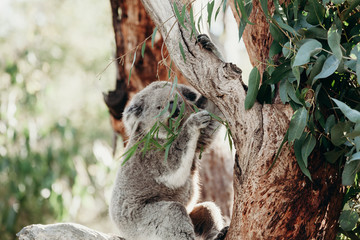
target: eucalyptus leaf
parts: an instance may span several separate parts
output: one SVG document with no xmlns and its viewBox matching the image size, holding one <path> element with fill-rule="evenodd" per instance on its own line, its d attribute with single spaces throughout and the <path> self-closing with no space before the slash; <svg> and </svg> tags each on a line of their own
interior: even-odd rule
<svg viewBox="0 0 360 240">
<path fill-rule="evenodd" d="M 354 180 L 357 172 L 359 169 L 359 161 L 353 161 L 345 163 L 344 168 L 342 175 L 342 184 L 345 186 L 350 186 L 354 184 Z"/>
<path fill-rule="evenodd" d="M 351 122 L 356 123 L 360 123 L 360 112 L 354 109 L 352 109 L 344 103 L 334 98 L 331 99 L 336 103 L 336 104 L 342 112 Z"/>
<path fill-rule="evenodd" d="M 158 28 L 157 26 L 156 26 L 152 34 L 151 40 L 152 38 L 151 43 L 152 49 L 154 46 L 155 36 L 157 32 Z"/>
<path fill-rule="evenodd" d="M 334 55 L 332 55 L 326 59 L 322 68 L 321 72 L 317 75 L 314 77 L 313 82 L 317 80 L 317 79 L 326 78 L 328 77 L 335 72 L 338 67 L 340 63 L 340 59 L 339 61 Z"/>
<path fill-rule="evenodd" d="M 311 70 L 309 77 L 309 81 L 311 82 L 311 85 L 314 85 L 316 81 L 316 78 L 314 81 L 314 77 L 320 73 L 322 69 L 326 59 L 325 55 L 320 55 L 314 65 L 312 69 Z"/>
<path fill-rule="evenodd" d="M 294 141 L 295 139 L 299 139 L 304 131 L 305 127 L 307 123 L 308 113 L 307 109 L 304 107 L 302 107 L 296 111 L 293 116 L 290 122 L 289 127 L 289 133 L 288 140 L 290 143 Z"/>
<path fill-rule="evenodd" d="M 346 141 L 345 134 L 343 133 L 346 133 L 350 131 L 350 125 L 346 122 L 339 122 L 334 126 L 332 127 L 330 132 L 331 136 L 331 142 L 336 146 L 340 146 L 340 145 L 345 143 Z"/>
<path fill-rule="evenodd" d="M 260 79 L 260 74 L 257 68 L 258 67 L 254 67 L 250 73 L 249 78 L 249 82 L 248 91 L 246 95 L 245 102 L 245 109 L 247 110 L 251 108 L 254 104 L 255 103 L 259 87 Z"/>
<path fill-rule="evenodd" d="M 288 43 L 285 43 L 282 49 L 282 52 L 283 54 L 286 59 L 292 56 L 293 51 L 292 50 L 293 47 L 290 41 L 286 42 Z"/>
<path fill-rule="evenodd" d="M 349 162 L 353 161 L 357 161 L 360 160 L 360 152 L 356 152 L 356 153 L 352 155 L 349 159 Z"/>
<path fill-rule="evenodd" d="M 302 145 L 301 150 L 302 159 L 304 163 L 306 168 L 308 167 L 308 158 L 313 150 L 316 144 L 316 140 L 314 136 L 312 134 L 308 134 L 305 140 Z"/>
<path fill-rule="evenodd" d="M 310 57 L 315 55 L 320 52 L 322 48 L 322 44 L 318 41 L 314 39 L 311 39 L 302 45 L 299 49 L 295 57 L 295 60 L 293 64 L 293 67 L 298 66 L 300 66 L 310 62 Z"/>
<path fill-rule="evenodd" d="M 289 86 L 287 85 L 291 85 L 292 88 L 292 84 L 288 82 L 290 81 L 284 80 L 280 82 L 279 91 L 280 98 L 283 104 L 284 104 L 290 101 L 289 97 L 288 96 L 288 88 Z"/>
<path fill-rule="evenodd" d="M 326 10 L 323 5 L 318 2 L 318 0 L 308 0 L 308 4 L 305 9 L 306 10 L 308 11 L 308 14 L 306 19 L 308 23 L 312 24 L 313 25 L 317 25 L 322 23 L 326 12 Z"/>
<path fill-rule="evenodd" d="M 350 231 L 354 229 L 358 223 L 359 217 L 358 213 L 356 211 L 348 210 L 343 210 L 339 218 L 339 223 L 341 228 L 345 231 Z"/>
<path fill-rule="evenodd" d="M 207 4 L 207 9 L 208 17 L 207 21 L 209 25 L 209 28 L 211 28 L 211 19 L 213 10 L 215 3 L 215 1 L 214 0 L 210 2 Z"/>
<path fill-rule="evenodd" d="M 145 49 L 146 45 L 146 41 L 144 41 L 144 42 L 141 49 L 141 55 L 143 59 L 144 57 Z"/>
<path fill-rule="evenodd" d="M 296 36 L 300 35 L 296 30 L 291 27 L 286 23 L 284 23 L 282 18 L 278 15 L 276 13 L 273 17 L 273 18 L 279 26 L 280 27 L 285 30 L 292 34 L 292 35 Z"/>
<path fill-rule="evenodd" d="M 179 40 L 179 47 L 182 57 L 184 61 L 185 64 L 186 62 L 186 58 L 183 46 Z"/>
<path fill-rule="evenodd" d="M 334 149 L 334 150 L 327 152 L 324 153 L 325 158 L 329 163 L 334 164 L 340 157 L 344 155 L 344 150 L 342 150 Z"/>
<path fill-rule="evenodd" d="M 294 148 L 295 156 L 297 160 L 297 162 L 301 170 L 304 174 L 306 176 L 312 181 L 311 175 L 309 171 L 305 165 L 305 164 L 302 158 L 301 151 L 302 147 L 305 137 L 305 133 L 303 133 L 300 139 L 296 139 L 294 143 Z"/>
<path fill-rule="evenodd" d="M 326 134 L 330 133 L 330 129 L 334 126 L 336 122 L 335 121 L 335 117 L 333 114 L 331 115 L 326 119 L 325 128 L 325 130 L 324 128 Z"/>
<path fill-rule="evenodd" d="M 335 56 L 339 61 L 341 60 L 343 55 L 341 49 L 340 45 L 341 35 L 341 29 L 338 29 L 335 23 L 331 26 L 331 27 L 328 32 L 328 38 L 327 40 L 330 48 Z"/>
</svg>

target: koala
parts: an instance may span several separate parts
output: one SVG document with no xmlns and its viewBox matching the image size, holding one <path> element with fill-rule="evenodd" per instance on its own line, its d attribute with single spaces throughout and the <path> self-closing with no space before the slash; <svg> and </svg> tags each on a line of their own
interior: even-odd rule
<svg viewBox="0 0 360 240">
<path fill-rule="evenodd" d="M 185 101 L 185 111 L 179 127 L 180 131 L 170 147 L 165 162 L 165 151 L 149 150 L 144 153 L 137 150 L 124 165 L 119 168 L 113 190 L 110 206 L 110 216 L 120 230 L 121 236 L 127 240 L 193 240 L 198 237 L 207 240 L 219 240 L 224 238 L 227 231 L 219 208 L 212 202 L 197 203 L 199 190 L 198 181 L 198 160 L 200 152 L 206 149 L 211 143 L 215 136 L 215 132 L 219 126 L 219 122 L 211 118 L 209 112 L 219 116 L 223 116 L 214 103 L 202 96 L 190 87 L 178 84 L 175 91 L 171 94 L 172 84 L 165 81 L 158 81 L 152 83 L 134 96 L 123 114 L 123 120 L 126 130 L 130 137 L 125 152 L 129 149 L 147 134 L 157 121 L 168 127 L 171 118 L 179 117 L 180 107 Z M 167 132 L 164 127 L 160 127 L 156 140 L 161 144 L 167 142 Z M 195 112 L 192 106 L 196 106 L 199 111 Z M 164 106 L 169 106 L 164 114 Z"/>
</svg>

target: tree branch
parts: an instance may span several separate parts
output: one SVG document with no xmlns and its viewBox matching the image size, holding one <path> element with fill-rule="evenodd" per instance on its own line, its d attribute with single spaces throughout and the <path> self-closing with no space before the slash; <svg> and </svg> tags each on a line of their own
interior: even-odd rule
<svg viewBox="0 0 360 240">
<path fill-rule="evenodd" d="M 118 236 L 102 233 L 78 224 L 70 223 L 59 223 L 55 224 L 51 224 L 47 225 L 36 224 L 25 227 L 16 235 L 21 240 L 47 240 L 51 239 L 64 240 L 72 239 L 73 240 L 124 240 L 124 239 Z"/>
</svg>

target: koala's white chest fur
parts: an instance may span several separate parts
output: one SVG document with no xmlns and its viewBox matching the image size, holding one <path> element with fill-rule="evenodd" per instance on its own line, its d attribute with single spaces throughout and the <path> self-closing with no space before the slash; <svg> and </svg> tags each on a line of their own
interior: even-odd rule
<svg viewBox="0 0 360 240">
<path fill-rule="evenodd" d="M 179 167 L 175 170 L 167 173 L 156 178 L 156 181 L 163 184 L 172 189 L 175 189 L 180 187 L 184 185 L 189 177 L 190 177 L 191 172 L 191 168 L 193 164 L 196 148 L 199 132 L 195 131 L 191 139 L 187 142 L 187 146 L 185 151 L 181 157 L 180 162 L 181 162 Z"/>
</svg>

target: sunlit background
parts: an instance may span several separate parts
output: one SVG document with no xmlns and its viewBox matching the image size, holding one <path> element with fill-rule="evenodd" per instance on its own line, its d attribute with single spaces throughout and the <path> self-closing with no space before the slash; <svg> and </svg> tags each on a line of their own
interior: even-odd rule
<svg viewBox="0 0 360 240">
<path fill-rule="evenodd" d="M 115 70 L 113 65 L 99 77 L 98 75 L 113 57 L 115 48 L 111 18 L 110 2 L 94 0 L 83 1 L 79 0 L 46 1 L 42 0 L 0 0 L 0 233 L 1 239 L 14 239 L 15 234 L 24 226 L 33 223 L 50 223 L 60 221 L 70 221 L 80 223 L 104 231 L 110 230 L 107 213 L 108 196 L 111 192 L 111 183 L 114 176 L 114 165 L 111 154 L 112 130 L 110 126 L 107 109 L 102 99 L 102 92 L 112 88 L 115 82 Z"/>
</svg>

